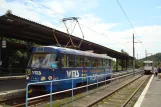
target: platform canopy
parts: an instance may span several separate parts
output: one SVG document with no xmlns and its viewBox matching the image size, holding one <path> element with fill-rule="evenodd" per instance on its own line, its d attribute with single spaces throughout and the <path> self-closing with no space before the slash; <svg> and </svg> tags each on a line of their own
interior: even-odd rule
<svg viewBox="0 0 161 107">
<path fill-rule="evenodd" d="M 57 43 L 55 38 L 54 37 L 53 32 L 61 45 L 65 45 L 67 44 L 69 40 L 69 36 L 68 34 L 54 29 L 35 22 L 22 18 L 12 14 L 6 14 L 1 16 L 0 17 L 0 36 L 4 35 L 3 36 L 5 37 L 19 39 L 31 42 L 34 42 L 38 44 L 45 45 L 56 45 Z M 87 50 L 93 50 L 95 54 L 96 53 L 101 54 L 106 54 L 111 57 L 121 59 L 133 59 L 133 57 L 111 49 L 101 45 L 85 40 L 84 40 L 81 45 L 79 49 L 84 51 Z M 74 44 L 78 45 L 82 39 L 71 35 L 72 41 L 73 39 Z M 53 31 L 54 30 L 54 33 Z"/>
</svg>

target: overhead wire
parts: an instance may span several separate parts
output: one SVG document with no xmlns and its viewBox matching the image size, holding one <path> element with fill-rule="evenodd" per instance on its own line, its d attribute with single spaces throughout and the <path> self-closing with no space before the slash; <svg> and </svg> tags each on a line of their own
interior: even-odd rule
<svg viewBox="0 0 161 107">
<path fill-rule="evenodd" d="M 29 0 L 31 1 L 47 9 L 48 9 L 53 12 L 57 14 L 59 14 L 59 15 L 64 17 L 64 15 L 50 8 L 46 6 L 41 4 L 41 3 L 36 2 L 35 0 Z"/>
<path fill-rule="evenodd" d="M 129 19 L 123 8 L 118 0 L 117 1 L 120 7 L 128 21 L 134 31 L 136 35 L 138 35 L 133 25 Z M 136 38 L 135 36 L 134 39 L 138 40 L 143 46 L 145 49 L 146 49 L 142 41 L 141 41 L 137 39 Z"/>
<path fill-rule="evenodd" d="M 113 41 L 115 42 L 113 43 L 118 43 L 122 45 L 123 45 L 128 48 L 127 46 L 122 43 L 121 43 L 117 41 L 113 40 L 110 38 L 104 35 L 103 35 L 100 33 L 86 26 L 82 24 L 81 23 L 82 26 L 98 34 L 101 36 L 105 37 L 112 40 Z"/>
<path fill-rule="evenodd" d="M 80 25 L 98 34 L 101 36 L 105 37 L 109 39 L 110 39 L 116 43 L 118 43 L 128 48 L 127 46 L 122 43 L 121 43 L 117 41 L 113 40 L 110 38 L 104 35 L 103 35 L 100 33 L 84 25 L 80 23 Z M 34 0 L 29 0 L 31 1 L 47 9 L 48 9 L 53 12 L 61 16 L 66 17 L 64 15 L 46 6 L 41 4 L 42 3 L 39 3 Z"/>
</svg>

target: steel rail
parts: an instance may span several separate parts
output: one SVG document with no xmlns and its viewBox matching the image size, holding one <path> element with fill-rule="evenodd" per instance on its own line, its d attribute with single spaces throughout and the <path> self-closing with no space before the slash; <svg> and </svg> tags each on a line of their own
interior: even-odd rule
<svg viewBox="0 0 161 107">
<path fill-rule="evenodd" d="M 123 107 L 125 107 L 131 100 L 134 96 L 141 88 L 147 81 L 151 76 L 150 76 L 144 80 L 139 86 L 136 90 L 134 93 L 133 91 L 133 93 L 128 99 L 122 106 Z"/>
<path fill-rule="evenodd" d="M 85 106 L 85 107 L 89 107 L 93 106 L 101 101 L 109 96 L 110 96 L 118 91 L 132 83 L 142 77 L 144 75 L 142 75 L 138 77 L 128 83 L 127 83 L 124 85 L 120 87 L 108 94 L 103 96 L 103 97 L 94 102 L 91 103 Z"/>
</svg>

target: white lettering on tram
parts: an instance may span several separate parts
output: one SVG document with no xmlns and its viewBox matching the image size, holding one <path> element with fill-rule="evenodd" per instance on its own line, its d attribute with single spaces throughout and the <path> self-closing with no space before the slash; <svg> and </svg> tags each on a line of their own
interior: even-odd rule
<svg viewBox="0 0 161 107">
<path fill-rule="evenodd" d="M 32 74 L 39 75 L 41 75 L 41 71 L 32 71 Z"/>
<path fill-rule="evenodd" d="M 91 80 L 97 80 L 97 74 L 93 74 L 92 76 L 94 76 L 89 79 Z"/>
<path fill-rule="evenodd" d="M 67 77 L 73 77 L 71 78 L 78 77 L 79 77 L 79 71 L 77 70 L 69 70 L 71 71 L 67 71 Z"/>
<path fill-rule="evenodd" d="M 94 76 L 89 79 L 92 80 L 98 80 L 96 79 L 100 80 L 98 79 L 104 79 L 106 77 L 104 75 L 98 74 L 100 75 L 96 74 L 91 75 Z"/>
</svg>

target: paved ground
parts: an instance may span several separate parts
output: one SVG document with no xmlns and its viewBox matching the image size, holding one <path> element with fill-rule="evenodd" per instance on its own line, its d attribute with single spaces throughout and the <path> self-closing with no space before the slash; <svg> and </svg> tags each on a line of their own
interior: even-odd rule
<svg viewBox="0 0 161 107">
<path fill-rule="evenodd" d="M 24 79 L 20 79 L 22 80 L 10 80 L 0 81 L 0 93 L 6 91 L 14 90 L 23 89 L 26 87 L 26 80 Z"/>
<path fill-rule="evenodd" d="M 23 75 L 19 75 L 21 76 L 0 76 L 0 81 L 7 80 L 12 80 L 19 79 L 23 79 L 27 76 Z"/>
<path fill-rule="evenodd" d="M 161 79 L 157 79 L 156 77 L 152 77 L 152 80 L 146 92 L 141 94 L 140 99 L 141 100 L 141 97 L 143 97 L 142 103 L 141 101 L 140 101 L 138 100 L 136 104 L 139 103 L 141 103 L 141 105 L 138 104 L 138 105 L 134 107 L 161 107 Z"/>
</svg>

